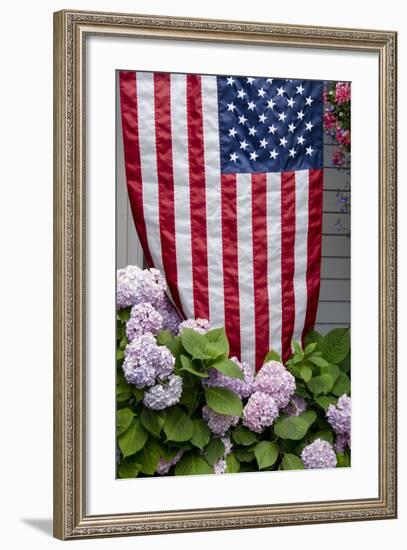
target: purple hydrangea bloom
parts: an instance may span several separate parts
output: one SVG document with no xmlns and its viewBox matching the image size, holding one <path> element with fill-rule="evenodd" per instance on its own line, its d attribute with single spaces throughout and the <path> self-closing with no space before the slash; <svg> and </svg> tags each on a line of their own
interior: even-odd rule
<svg viewBox="0 0 407 550">
<path fill-rule="evenodd" d="M 231 453 L 233 446 L 231 439 L 228 437 L 220 437 L 220 439 L 224 445 L 224 452 L 223 457 L 214 464 L 214 473 L 217 474 L 222 474 L 226 473 L 227 465 L 226 459 L 229 454 Z"/>
<path fill-rule="evenodd" d="M 306 469 L 335 468 L 337 463 L 336 455 L 332 446 L 328 441 L 317 439 L 316 440 L 304 448 L 301 454 L 301 458 Z"/>
<path fill-rule="evenodd" d="M 138 266 L 130 265 L 125 268 L 117 270 L 117 306 L 119 309 L 128 307 L 140 303 L 146 302 L 154 305 L 164 298 L 163 297 L 166 288 L 166 284 L 164 279 L 158 270 L 154 269 L 141 270 Z"/>
<path fill-rule="evenodd" d="M 204 334 L 210 330 L 210 323 L 209 321 L 205 319 L 198 318 L 196 319 L 188 319 L 180 323 L 179 328 L 179 334 L 181 334 L 183 328 L 189 328 L 201 334 Z"/>
<path fill-rule="evenodd" d="M 232 442 L 230 438 L 231 437 L 222 437 L 220 438 L 224 446 L 225 450 L 224 451 L 224 458 L 225 458 L 231 453 L 233 446 Z"/>
<path fill-rule="evenodd" d="M 180 376 L 172 374 L 167 380 L 149 388 L 144 394 L 143 401 L 144 405 L 149 408 L 155 410 L 161 410 L 176 404 L 180 399 L 182 391 L 182 379 Z"/>
<path fill-rule="evenodd" d="M 251 430 L 260 434 L 266 426 L 271 426 L 279 414 L 278 406 L 274 398 L 270 395 L 264 392 L 256 391 L 250 397 L 243 411 L 243 424 Z"/>
<path fill-rule="evenodd" d="M 258 372 L 253 385 L 253 391 L 258 391 L 266 393 L 273 397 L 278 407 L 282 408 L 288 405 L 291 395 L 295 392 L 296 386 L 294 376 L 285 368 L 283 364 L 276 361 L 269 361 L 262 366 Z"/>
<path fill-rule="evenodd" d="M 128 383 L 134 384 L 137 388 L 141 388 L 154 385 L 156 378 L 163 380 L 173 372 L 175 360 L 170 351 L 165 346 L 158 346 L 153 335 L 148 333 L 144 335 L 135 337 L 125 348 L 125 359 L 123 365 L 123 369 L 125 377 Z"/>
<path fill-rule="evenodd" d="M 159 302 L 156 307 L 158 311 L 162 317 L 162 329 L 171 331 L 172 335 L 177 335 L 179 330 L 179 326 L 182 320 L 175 307 L 169 299 L 165 293 L 162 301 Z"/>
<path fill-rule="evenodd" d="M 184 453 L 184 450 L 179 450 L 177 454 L 170 460 L 166 460 L 162 457 L 160 458 L 156 468 L 156 473 L 160 475 L 164 475 L 167 474 L 171 467 L 177 463 L 182 457 Z"/>
<path fill-rule="evenodd" d="M 346 435 L 350 433 L 351 427 L 351 398 L 344 394 L 338 399 L 337 405 L 330 404 L 326 413 L 326 417 L 334 430 L 336 434 Z"/>
<path fill-rule="evenodd" d="M 207 378 L 203 379 L 202 384 L 205 387 L 223 387 L 231 390 L 242 398 L 246 398 L 251 395 L 254 378 L 253 370 L 247 362 L 240 363 L 236 357 L 232 357 L 231 360 L 237 364 L 244 375 L 244 380 L 239 379 L 226 376 L 213 368 L 209 369 Z"/>
<path fill-rule="evenodd" d="M 335 441 L 333 446 L 336 452 L 338 453 L 342 453 L 348 448 L 350 448 L 350 435 L 348 434 L 340 434 L 336 436 Z"/>
<path fill-rule="evenodd" d="M 293 395 L 290 399 L 289 403 L 281 412 L 289 416 L 298 416 L 302 413 L 307 409 L 307 405 L 306 401 L 301 396 Z"/>
<path fill-rule="evenodd" d="M 217 474 L 222 474 L 226 473 L 227 464 L 226 461 L 227 460 L 221 459 L 215 463 L 213 467 L 214 469 L 214 473 Z"/>
<path fill-rule="evenodd" d="M 161 329 L 163 322 L 163 317 L 150 303 L 141 303 L 133 306 L 131 312 L 130 317 L 126 325 L 126 332 L 128 340 L 130 341 L 134 339 L 134 337 L 149 333 L 156 334 Z"/>
<path fill-rule="evenodd" d="M 236 426 L 239 420 L 238 416 L 225 415 L 217 413 L 205 405 L 202 409 L 202 415 L 203 419 L 207 422 L 208 426 L 213 434 L 220 436 L 224 436 L 230 427 Z"/>
</svg>

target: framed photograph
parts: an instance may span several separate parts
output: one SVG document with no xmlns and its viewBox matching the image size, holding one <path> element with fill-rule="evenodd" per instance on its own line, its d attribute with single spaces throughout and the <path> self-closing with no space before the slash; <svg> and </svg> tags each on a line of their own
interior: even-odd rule
<svg viewBox="0 0 407 550">
<path fill-rule="evenodd" d="M 71 11 L 54 14 L 54 535 L 61 539 L 396 518 L 396 32 Z"/>
</svg>

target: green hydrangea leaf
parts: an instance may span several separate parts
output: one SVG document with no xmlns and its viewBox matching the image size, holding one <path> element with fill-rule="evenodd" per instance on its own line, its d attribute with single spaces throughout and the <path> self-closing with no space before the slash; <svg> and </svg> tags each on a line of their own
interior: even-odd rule
<svg viewBox="0 0 407 550">
<path fill-rule="evenodd" d="M 332 390 L 335 380 L 333 376 L 329 374 L 322 374 L 312 378 L 307 384 L 308 389 L 316 396 L 329 393 Z"/>
<path fill-rule="evenodd" d="M 213 473 L 213 469 L 204 458 L 200 455 L 192 451 L 185 454 L 180 461 L 176 464 L 175 469 L 175 475 L 196 475 L 209 474 Z"/>
<path fill-rule="evenodd" d="M 275 350 L 271 349 L 266 355 L 263 361 L 263 364 L 268 362 L 271 361 L 276 361 L 281 363 L 282 362 L 281 357 Z"/>
<path fill-rule="evenodd" d="M 141 465 L 136 458 L 132 457 L 127 459 L 122 460 L 118 467 L 117 473 L 119 478 L 122 479 L 133 478 L 137 477 L 141 470 Z"/>
<path fill-rule="evenodd" d="M 134 417 L 134 414 L 132 410 L 128 408 L 124 408 L 116 411 L 116 435 L 119 436 L 126 431 L 129 427 Z"/>
<path fill-rule="evenodd" d="M 297 456 L 293 454 L 284 454 L 281 465 L 283 470 L 295 470 L 304 469 L 304 465 L 301 459 Z"/>
<path fill-rule="evenodd" d="M 278 447 L 275 442 L 265 441 L 260 441 L 254 448 L 254 453 L 260 470 L 270 467 L 274 465 L 278 457 L 279 453 Z"/>
<path fill-rule="evenodd" d="M 137 454 L 135 458 L 141 465 L 141 472 L 147 475 L 153 475 L 155 472 L 160 458 L 162 453 L 161 447 L 158 441 L 151 437 L 147 441 L 142 450 Z"/>
<path fill-rule="evenodd" d="M 118 437 L 118 442 L 120 449 L 122 453 L 125 458 L 134 454 L 141 450 L 144 446 L 146 442 L 148 437 L 148 433 L 142 425 L 139 417 L 134 418 L 127 430 Z"/>
<path fill-rule="evenodd" d="M 225 388 L 215 386 L 205 390 L 205 394 L 207 405 L 216 412 L 222 414 L 236 416 L 241 416 L 243 407 L 240 397 L 230 390 Z"/>
<path fill-rule="evenodd" d="M 240 471 L 240 464 L 234 452 L 232 452 L 227 456 L 226 461 L 227 466 L 226 471 L 226 473 L 236 473 Z"/>
<path fill-rule="evenodd" d="M 197 376 L 201 378 L 205 378 L 208 377 L 208 373 L 198 369 L 194 364 L 188 357 L 184 355 L 180 355 L 180 359 L 181 363 L 182 366 L 180 370 L 189 372 L 195 376 Z"/>
<path fill-rule="evenodd" d="M 347 374 L 341 371 L 340 373 L 339 371 L 338 377 L 332 389 L 332 393 L 338 397 L 344 394 L 349 394 L 350 390 L 350 380 Z"/>
<path fill-rule="evenodd" d="M 186 413 L 180 407 L 176 406 L 175 407 L 171 407 L 166 410 L 166 416 L 163 428 L 168 441 L 182 442 L 183 441 L 189 441 L 192 437 L 194 433 L 194 426 L 192 421 Z"/>
<path fill-rule="evenodd" d="M 170 330 L 162 330 L 160 331 L 159 331 L 156 337 L 156 340 L 159 345 L 166 346 L 172 342 L 173 336 Z"/>
<path fill-rule="evenodd" d="M 344 360 L 349 352 L 350 347 L 349 328 L 338 328 L 333 330 L 326 335 L 324 339 L 323 351 L 323 355 L 327 361 L 332 363 L 337 364 Z"/>
<path fill-rule="evenodd" d="M 194 431 L 193 435 L 190 441 L 194 445 L 200 449 L 203 450 L 204 447 L 210 442 L 211 432 L 206 422 L 202 419 L 194 419 L 193 421 Z"/>
<path fill-rule="evenodd" d="M 144 406 L 140 414 L 140 418 L 141 422 L 145 429 L 158 438 L 163 427 L 165 422 L 166 412 L 165 410 L 159 411 L 155 411 L 150 409 Z"/>
<path fill-rule="evenodd" d="M 214 368 L 226 376 L 233 378 L 238 378 L 236 379 L 244 380 L 244 375 L 242 371 L 237 364 L 233 361 L 229 359 L 222 359 L 216 361 L 209 366 L 212 368 Z"/>
<path fill-rule="evenodd" d="M 274 433 L 279 437 L 283 439 L 297 440 L 301 440 L 305 435 L 308 431 L 309 425 L 307 421 L 299 417 L 291 416 L 281 416 L 274 424 Z"/>
<path fill-rule="evenodd" d="M 249 446 L 257 442 L 257 436 L 246 427 L 241 425 L 240 425 L 235 429 L 233 430 L 232 434 L 232 438 L 235 443 L 245 446 Z"/>
<path fill-rule="evenodd" d="M 213 466 L 217 462 L 223 457 L 225 450 L 224 444 L 220 439 L 216 437 L 212 437 L 204 452 L 205 457 L 208 463 Z"/>
</svg>

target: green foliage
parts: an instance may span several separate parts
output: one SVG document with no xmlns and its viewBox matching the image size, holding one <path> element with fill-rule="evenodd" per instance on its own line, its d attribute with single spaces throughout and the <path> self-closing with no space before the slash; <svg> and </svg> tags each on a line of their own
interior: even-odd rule
<svg viewBox="0 0 407 550">
<path fill-rule="evenodd" d="M 205 450 L 204 455 L 208 463 L 213 466 L 217 462 L 223 457 L 225 449 L 223 442 L 217 437 L 211 437 L 210 441 Z"/>
<path fill-rule="evenodd" d="M 230 378 L 244 379 L 242 371 L 229 357 L 229 345 L 224 329 L 215 329 L 201 335 L 190 329 L 183 329 L 181 336 L 173 336 L 168 330 L 160 331 L 156 337 L 158 345 L 167 347 L 175 357 L 175 373 L 182 377 L 183 386 L 181 398 L 178 404 L 167 409 L 158 411 L 149 409 L 143 404 L 144 390 L 127 383 L 122 370 L 122 364 L 127 343 L 125 324 L 131 308 L 118 311 L 116 336 L 117 346 L 117 366 L 116 389 L 117 402 L 116 429 L 120 458 L 117 468 L 117 476 L 122 479 L 156 475 L 157 464 L 160 458 L 170 462 L 181 449 L 184 454 L 177 464 L 171 467 L 169 475 L 213 474 L 213 466 L 224 457 L 225 447 L 220 438 L 213 435 L 200 412 L 205 404 L 218 414 L 242 417 L 243 408 L 247 401 L 225 387 L 205 388 L 204 379 L 208 377 L 209 369 L 215 369 Z M 311 330 L 304 340 L 304 346 L 297 342 L 292 342 L 293 354 L 285 364 L 296 380 L 296 394 L 306 400 L 307 410 L 298 416 L 285 416 L 281 411 L 278 419 L 261 433 L 254 433 L 241 423 L 227 431 L 233 443 L 232 453 L 225 457 L 227 473 L 275 470 L 296 470 L 304 468 L 300 455 L 303 448 L 318 438 L 334 443 L 335 435 L 325 416 L 329 404 L 335 404 L 342 393 L 350 394 L 350 341 L 348 329 L 335 329 L 325 336 Z M 338 467 L 350 466 L 350 450 L 337 454 Z M 270 350 L 263 361 L 282 361 L 277 351 Z"/>
<path fill-rule="evenodd" d="M 281 362 L 281 356 L 275 350 L 271 349 L 266 355 L 264 359 L 263 364 L 270 361 L 274 361 Z"/>
<path fill-rule="evenodd" d="M 278 447 L 276 443 L 264 440 L 259 442 L 254 448 L 254 452 L 257 462 L 258 466 L 260 470 L 270 467 L 274 465 L 278 457 L 279 453 Z"/>
<path fill-rule="evenodd" d="M 338 328 L 333 330 L 325 336 L 324 341 L 323 350 L 323 354 L 327 361 L 335 364 L 339 363 L 345 359 L 348 354 L 350 349 L 349 328 Z"/>
<path fill-rule="evenodd" d="M 208 474 L 213 473 L 213 469 L 203 457 L 194 451 L 190 451 L 184 455 L 182 459 L 178 462 L 175 468 L 175 475 L 193 475 Z"/>
<path fill-rule="evenodd" d="M 127 307 L 127 308 L 117 310 L 117 319 L 123 323 L 125 323 L 129 320 L 131 311 L 131 307 Z"/>
<path fill-rule="evenodd" d="M 194 431 L 193 435 L 191 439 L 191 443 L 197 447 L 202 450 L 209 442 L 211 435 L 210 430 L 206 422 L 202 419 L 195 419 L 192 421 L 194 426 Z"/>
<path fill-rule="evenodd" d="M 250 431 L 246 426 L 240 425 L 234 429 L 232 433 L 232 438 L 235 443 L 245 446 L 249 446 L 257 442 L 257 437 L 255 433 Z"/>
<path fill-rule="evenodd" d="M 241 416 L 243 407 L 240 397 L 230 390 L 222 387 L 210 387 L 205 390 L 205 396 L 207 405 L 216 412 L 221 414 L 237 416 Z"/>
<path fill-rule="evenodd" d="M 135 459 L 141 464 L 141 472 L 147 475 L 152 475 L 155 473 L 162 451 L 159 442 L 155 439 L 149 436 L 148 440 L 140 452 L 136 455 Z"/>
<path fill-rule="evenodd" d="M 163 427 L 167 440 L 178 442 L 187 441 L 191 439 L 194 434 L 194 424 L 188 415 L 184 412 L 182 408 L 178 406 L 167 408 L 165 420 Z"/>
<path fill-rule="evenodd" d="M 240 463 L 237 458 L 236 453 L 232 452 L 227 456 L 226 461 L 227 468 L 226 469 L 226 473 L 236 473 L 240 471 Z"/>
<path fill-rule="evenodd" d="M 336 453 L 337 459 L 337 467 L 348 467 L 351 465 L 350 462 L 350 456 L 349 451 L 347 451 L 343 453 Z"/>
<path fill-rule="evenodd" d="M 145 445 L 148 438 L 148 433 L 145 429 L 141 423 L 140 418 L 134 418 L 129 426 L 124 433 L 121 434 L 118 438 L 118 442 L 120 449 L 122 453 L 125 458 L 134 454 L 141 450 Z"/>
<path fill-rule="evenodd" d="M 313 394 L 316 397 L 320 395 L 329 393 L 332 389 L 335 381 L 334 377 L 330 374 L 324 374 L 314 377 L 308 382 L 307 387 Z"/>
<path fill-rule="evenodd" d="M 332 393 L 336 396 L 340 396 L 344 394 L 344 393 L 349 394 L 350 392 L 350 380 L 347 374 L 343 372 L 339 372 L 338 377 L 332 389 Z"/>
<path fill-rule="evenodd" d="M 194 375 L 203 378 L 209 377 L 208 376 L 207 372 L 203 371 L 202 369 L 198 368 L 190 358 L 186 356 L 181 354 L 180 357 L 181 364 L 182 366 L 180 370 L 183 371 L 187 371 Z"/>
<path fill-rule="evenodd" d="M 276 436 L 282 438 L 282 439 L 299 440 L 303 439 L 309 428 L 308 422 L 304 419 L 299 417 L 293 416 L 281 416 L 274 424 L 274 432 Z"/>
<path fill-rule="evenodd" d="M 116 435 L 119 436 L 125 432 L 129 427 L 134 417 L 134 414 L 130 408 L 124 408 L 117 411 L 116 416 Z"/>
<path fill-rule="evenodd" d="M 222 341 L 210 341 L 206 335 L 200 334 L 193 330 L 188 328 L 183 328 L 181 338 L 182 344 L 186 351 L 191 355 L 193 359 L 209 360 L 213 360 L 226 353 L 227 353 L 225 345 Z"/>
<path fill-rule="evenodd" d="M 119 479 L 133 478 L 137 477 L 140 472 L 142 467 L 135 457 L 131 457 L 126 459 L 122 460 L 118 467 L 117 472 Z"/>
<path fill-rule="evenodd" d="M 116 400 L 121 403 L 129 400 L 133 395 L 133 390 L 132 386 L 127 383 L 122 372 L 118 371 L 116 382 Z"/>
<path fill-rule="evenodd" d="M 211 368 L 214 368 L 226 376 L 233 378 L 237 378 L 244 381 L 244 374 L 235 362 L 229 359 L 220 359 L 211 364 Z"/>
<path fill-rule="evenodd" d="M 295 470 L 304 469 L 304 466 L 301 459 L 297 456 L 296 455 L 287 453 L 288 454 L 284 454 L 281 465 L 283 470 Z"/>
<path fill-rule="evenodd" d="M 162 346 L 166 346 L 172 342 L 173 338 L 171 331 L 167 330 L 162 330 L 160 331 L 159 331 L 156 337 L 157 344 L 158 344 Z"/>
<path fill-rule="evenodd" d="M 166 416 L 166 411 L 154 411 L 144 406 L 140 414 L 140 420 L 144 428 L 154 436 L 159 437 L 161 431 L 164 425 Z"/>
</svg>

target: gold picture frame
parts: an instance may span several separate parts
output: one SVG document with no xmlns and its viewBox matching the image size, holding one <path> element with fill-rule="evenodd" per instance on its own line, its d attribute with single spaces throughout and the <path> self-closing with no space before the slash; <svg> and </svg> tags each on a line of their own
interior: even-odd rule
<svg viewBox="0 0 407 550">
<path fill-rule="evenodd" d="M 54 13 L 54 332 L 54 535 L 60 539 L 262 527 L 282 525 L 395 518 L 397 506 L 396 443 L 396 53 L 397 33 L 386 31 L 318 27 L 126 14 L 88 12 L 65 10 Z M 322 502 L 184 510 L 179 511 L 91 516 L 86 514 L 85 469 L 85 329 L 86 325 L 85 304 L 85 177 L 84 86 L 86 37 L 93 34 L 168 39 L 271 45 L 304 48 L 323 48 L 378 53 L 379 65 L 379 201 L 379 293 L 379 445 L 378 498 Z"/>
</svg>

